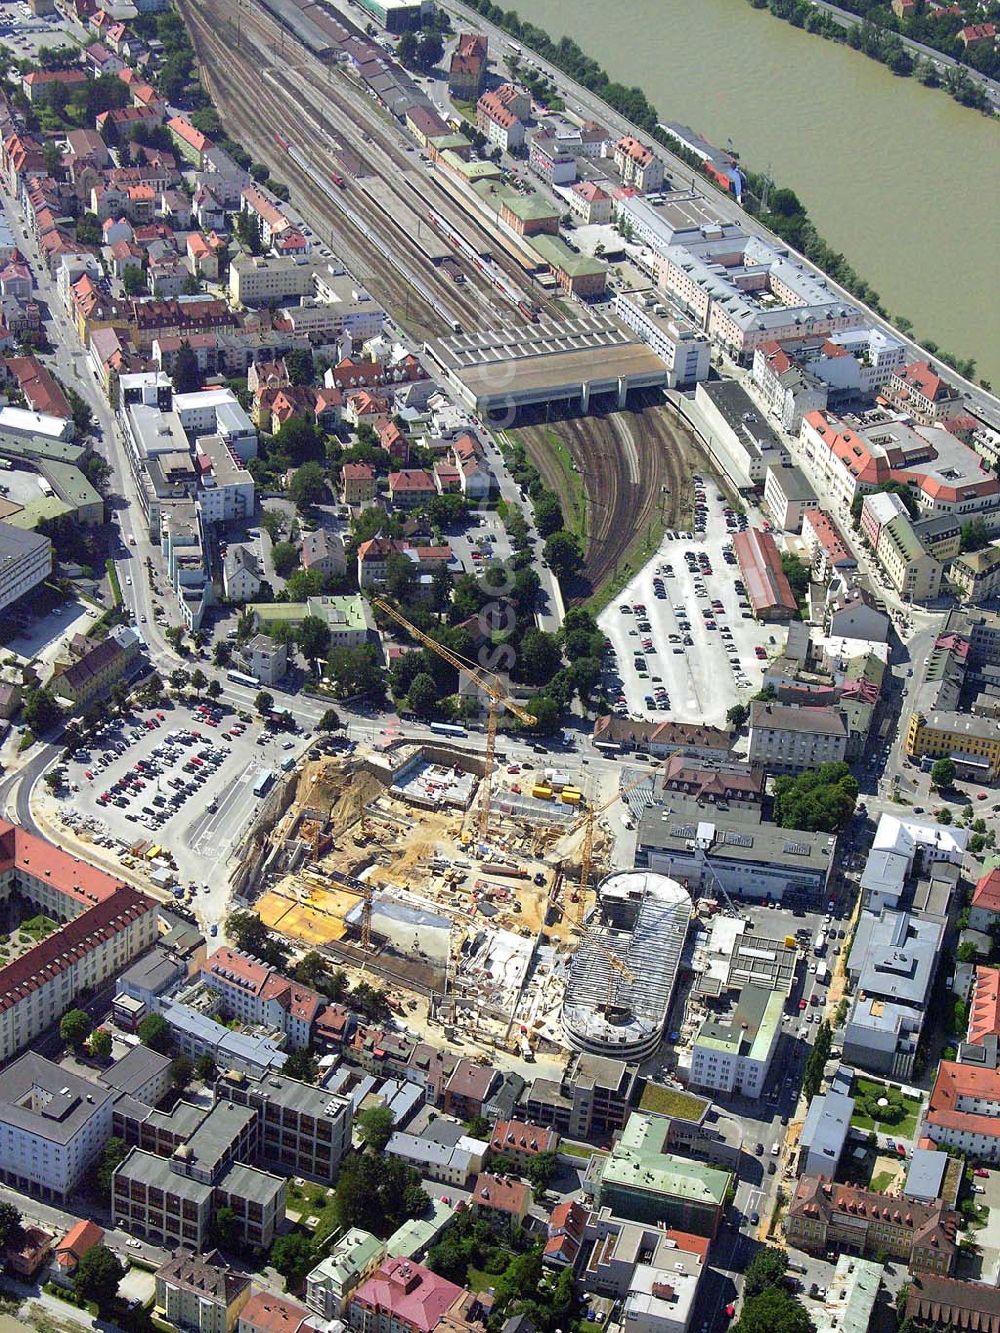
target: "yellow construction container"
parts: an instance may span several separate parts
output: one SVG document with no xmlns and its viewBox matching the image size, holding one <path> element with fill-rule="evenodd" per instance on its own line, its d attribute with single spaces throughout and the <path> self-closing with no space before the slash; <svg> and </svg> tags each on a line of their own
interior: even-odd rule
<svg viewBox="0 0 1000 1333">
<path fill-rule="evenodd" d="M 785 948 L 795 948 L 797 944 L 795 936 L 790 935 L 786 935 L 784 939 Z"/>
<path fill-rule="evenodd" d="M 563 803 L 574 805 L 580 804 L 583 798 L 582 792 L 577 789 L 566 787 L 561 791 L 560 798 Z"/>
<path fill-rule="evenodd" d="M 543 784 L 536 784 L 532 789 L 532 796 L 536 798 L 548 800 L 552 798 L 553 792 L 551 787 Z"/>
<path fill-rule="evenodd" d="M 151 861 L 161 854 L 162 848 L 157 845 L 152 845 L 145 853 L 145 859 Z"/>
</svg>

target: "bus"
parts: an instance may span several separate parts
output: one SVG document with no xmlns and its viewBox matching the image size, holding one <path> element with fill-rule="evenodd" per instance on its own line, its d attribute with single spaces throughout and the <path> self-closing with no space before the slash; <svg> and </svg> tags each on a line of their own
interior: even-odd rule
<svg viewBox="0 0 1000 1333">
<path fill-rule="evenodd" d="M 430 727 L 431 731 L 435 733 L 449 736 L 462 737 L 466 737 L 468 733 L 465 728 L 457 725 L 439 722 L 431 722 Z"/>
<path fill-rule="evenodd" d="M 268 792 L 274 781 L 274 775 L 272 770 L 268 769 L 261 772 L 254 783 L 253 794 L 256 797 L 263 797 Z"/>
<path fill-rule="evenodd" d="M 259 689 L 259 683 L 257 679 L 251 675 L 237 670 L 229 670 L 227 673 L 227 678 L 234 683 L 248 688 Z"/>
</svg>

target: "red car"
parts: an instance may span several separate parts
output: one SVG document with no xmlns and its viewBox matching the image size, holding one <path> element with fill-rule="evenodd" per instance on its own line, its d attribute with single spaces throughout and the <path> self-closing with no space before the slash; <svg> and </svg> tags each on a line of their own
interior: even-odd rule
<svg viewBox="0 0 1000 1333">
<path fill-rule="evenodd" d="M 93 780 L 94 775 L 91 770 L 86 770 L 84 776 L 89 780 Z"/>
<path fill-rule="evenodd" d="M 803 997 L 799 1002 L 799 1010 L 801 1011 L 805 1010 L 807 1006 L 806 1001 Z"/>
<path fill-rule="evenodd" d="M 974 1172 L 975 1177 L 980 1178 L 989 1178 L 990 1172 L 984 1168 L 976 1168 Z"/>
</svg>

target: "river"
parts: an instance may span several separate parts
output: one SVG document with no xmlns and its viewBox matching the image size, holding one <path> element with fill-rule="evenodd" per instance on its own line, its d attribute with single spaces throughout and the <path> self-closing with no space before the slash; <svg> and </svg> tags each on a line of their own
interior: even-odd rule
<svg viewBox="0 0 1000 1333">
<path fill-rule="evenodd" d="M 1000 389 L 1000 125 L 954 102 L 945 92 L 892 76 L 884 67 L 839 44 L 807 33 L 740 0 L 627 0 L 621 9 L 602 0 L 509 0 L 521 16 L 538 24 L 556 38 L 567 32 L 619 82 L 642 87 L 664 121 L 687 123 L 722 148 L 730 138 L 746 165 L 797 191 L 819 231 L 880 294 L 887 309 L 913 321 L 914 333 L 956 356 L 976 358 L 978 374 Z"/>
</svg>

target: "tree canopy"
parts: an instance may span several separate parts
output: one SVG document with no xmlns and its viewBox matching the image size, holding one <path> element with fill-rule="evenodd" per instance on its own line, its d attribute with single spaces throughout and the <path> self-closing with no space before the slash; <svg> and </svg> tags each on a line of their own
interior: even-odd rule
<svg viewBox="0 0 1000 1333">
<path fill-rule="evenodd" d="M 60 1037 L 64 1043 L 77 1049 L 82 1048 L 93 1028 L 92 1020 L 86 1012 L 78 1008 L 72 1008 L 64 1014 L 60 1022 Z"/>
<path fill-rule="evenodd" d="M 934 761 L 931 768 L 930 779 L 933 786 L 939 790 L 949 789 L 954 783 L 956 772 L 954 761 L 947 757 L 942 757 Z"/>
<path fill-rule="evenodd" d="M 367 1149 L 377 1154 L 382 1152 L 392 1135 L 394 1127 L 394 1114 L 388 1106 L 376 1105 L 359 1112 L 355 1118 L 359 1133 Z"/>
<path fill-rule="evenodd" d="M 136 1031 L 141 1042 L 152 1049 L 162 1053 L 166 1051 L 169 1045 L 170 1036 L 168 1024 L 160 1013 L 152 1013 L 142 1019 Z"/>
<path fill-rule="evenodd" d="M 106 1245 L 98 1244 L 80 1256 L 74 1276 L 74 1290 L 83 1299 L 95 1301 L 102 1307 L 110 1303 L 117 1294 L 119 1283 L 125 1274 L 125 1270 L 118 1258 Z"/>
<path fill-rule="evenodd" d="M 775 781 L 774 818 L 779 827 L 831 832 L 843 825 L 853 813 L 857 801 L 859 786 L 846 763 L 827 763 L 816 769 L 794 777 L 783 775 Z"/>
</svg>

